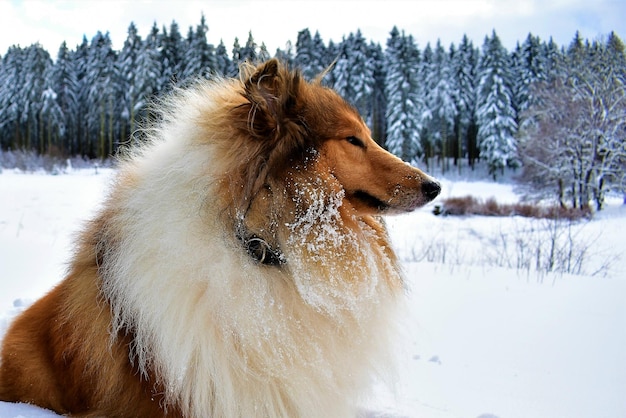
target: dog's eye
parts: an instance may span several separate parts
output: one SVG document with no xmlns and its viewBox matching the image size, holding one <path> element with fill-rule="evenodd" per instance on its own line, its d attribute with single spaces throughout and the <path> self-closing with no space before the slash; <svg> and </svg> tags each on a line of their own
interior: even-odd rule
<svg viewBox="0 0 626 418">
<path fill-rule="evenodd" d="M 345 139 L 351 144 L 362 148 L 365 148 L 365 146 L 364 142 L 360 139 L 354 136 L 350 136 Z"/>
</svg>

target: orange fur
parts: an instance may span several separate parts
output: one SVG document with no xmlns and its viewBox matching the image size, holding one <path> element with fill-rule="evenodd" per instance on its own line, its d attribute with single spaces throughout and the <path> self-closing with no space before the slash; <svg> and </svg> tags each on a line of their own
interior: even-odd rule
<svg viewBox="0 0 626 418">
<path fill-rule="evenodd" d="M 67 278 L 15 320 L 4 338 L 0 363 L 0 400 L 34 403 L 66 415 L 119 417 L 349 416 L 376 373 L 385 373 L 395 307 L 401 300 L 403 285 L 398 263 L 390 245 L 380 214 L 411 211 L 438 195 L 439 185 L 419 170 L 400 161 L 376 144 L 358 113 L 337 95 L 317 82 L 309 83 L 274 59 L 255 67 L 243 67 L 241 79 L 206 82 L 176 94 L 163 107 L 162 124 L 149 131 L 147 145 L 134 151 L 120 166 L 118 178 L 99 215 L 83 231 Z"/>
<path fill-rule="evenodd" d="M 84 233 L 81 251 L 75 256 L 71 271 L 65 280 L 16 319 L 8 331 L 3 343 L 0 371 L 0 400 L 31 403 L 63 414 L 70 413 L 74 416 L 142 417 L 159 416 L 162 412 L 160 403 L 164 397 L 149 382 L 137 379 L 137 369 L 130 363 L 127 347 L 132 337 L 124 334 L 111 346 L 108 332 L 111 320 L 110 311 L 98 290 L 97 255 L 93 252 L 97 245 L 94 240 L 98 235 L 102 225 L 95 221 Z"/>
</svg>

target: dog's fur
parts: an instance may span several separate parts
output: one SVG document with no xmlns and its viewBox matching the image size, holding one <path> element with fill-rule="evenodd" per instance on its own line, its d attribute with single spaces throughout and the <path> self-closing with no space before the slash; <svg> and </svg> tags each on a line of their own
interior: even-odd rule
<svg viewBox="0 0 626 418">
<path fill-rule="evenodd" d="M 173 95 L 162 107 L 158 126 L 148 131 L 148 142 L 120 163 L 119 174 L 99 214 L 80 235 L 67 278 L 14 321 L 3 342 L 0 370 L 0 400 L 32 403 L 67 415 L 118 417 L 328 417 L 355 416 L 355 405 L 378 375 L 387 370 L 396 307 L 403 297 L 403 279 L 379 214 L 411 211 L 435 197 L 440 189 L 435 181 L 377 146 L 357 111 L 319 81 L 307 82 L 275 59 L 255 67 L 243 66 L 241 80 L 204 81 Z"/>
</svg>

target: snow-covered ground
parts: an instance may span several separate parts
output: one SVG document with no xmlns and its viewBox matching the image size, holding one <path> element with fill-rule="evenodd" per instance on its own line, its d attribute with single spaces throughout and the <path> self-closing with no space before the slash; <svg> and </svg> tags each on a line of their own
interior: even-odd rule
<svg viewBox="0 0 626 418">
<path fill-rule="evenodd" d="M 624 237 L 626 210 L 617 199 L 591 221 L 568 226 L 519 218 L 434 217 L 431 205 L 412 214 L 388 219 L 390 230 L 404 266 L 410 290 L 407 311 L 401 319 L 406 330 L 406 341 L 398 350 L 399 369 L 395 396 L 382 388 L 364 406 L 366 417 L 467 418 L 626 418 L 626 243 Z M 102 198 L 112 174 L 111 170 L 76 170 L 63 175 L 25 174 L 5 170 L 0 176 L 0 339 L 12 317 L 60 280 L 70 253 L 72 236 L 91 215 Z M 480 181 L 443 181 L 443 197 L 469 195 L 496 198 L 503 203 L 518 200 L 511 185 Z M 537 259 L 545 265 L 546 249 L 552 241 L 561 252 L 557 260 L 582 261 L 579 274 L 537 272 Z M 0 402 L 0 417 L 51 417 L 56 415 L 34 407 Z"/>
</svg>

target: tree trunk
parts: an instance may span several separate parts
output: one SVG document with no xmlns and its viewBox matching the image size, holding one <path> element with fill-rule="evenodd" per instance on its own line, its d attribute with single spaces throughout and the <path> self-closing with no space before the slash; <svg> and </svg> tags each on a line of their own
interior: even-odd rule
<svg viewBox="0 0 626 418">
<path fill-rule="evenodd" d="M 455 165 L 457 165 L 458 170 L 458 174 L 461 174 L 462 170 L 461 168 L 462 148 L 462 127 L 460 122 L 458 122 L 457 127 L 457 147 L 455 159 Z"/>
<path fill-rule="evenodd" d="M 446 165 L 447 153 L 447 125 L 444 120 L 444 122 L 442 122 L 441 131 L 441 146 L 442 162 L 441 166 L 442 170 L 442 173 L 445 173 L 447 169 Z"/>
<path fill-rule="evenodd" d="M 109 96 L 108 105 L 108 126 L 108 150 L 107 155 L 104 157 L 107 158 L 113 155 L 114 145 L 114 122 L 113 107 L 112 98 L 113 97 Z"/>
<path fill-rule="evenodd" d="M 582 208 L 588 205 L 590 200 L 592 191 L 591 187 L 592 185 L 591 184 L 593 176 L 593 170 L 589 169 L 586 174 L 584 178 L 583 191 L 583 193 L 581 193 L 581 199 L 585 199 L 581 202 L 581 208 Z"/>
<path fill-rule="evenodd" d="M 604 179 L 605 178 L 601 177 L 598 183 L 598 188 L 595 194 L 596 206 L 597 211 L 603 210 L 604 206 L 605 195 L 604 188 Z"/>
<path fill-rule="evenodd" d="M 98 157 L 104 161 L 105 155 L 105 137 L 106 139 L 105 130 L 105 111 L 104 104 L 101 103 L 100 108 L 100 118 L 98 138 L 99 142 Z"/>
</svg>

